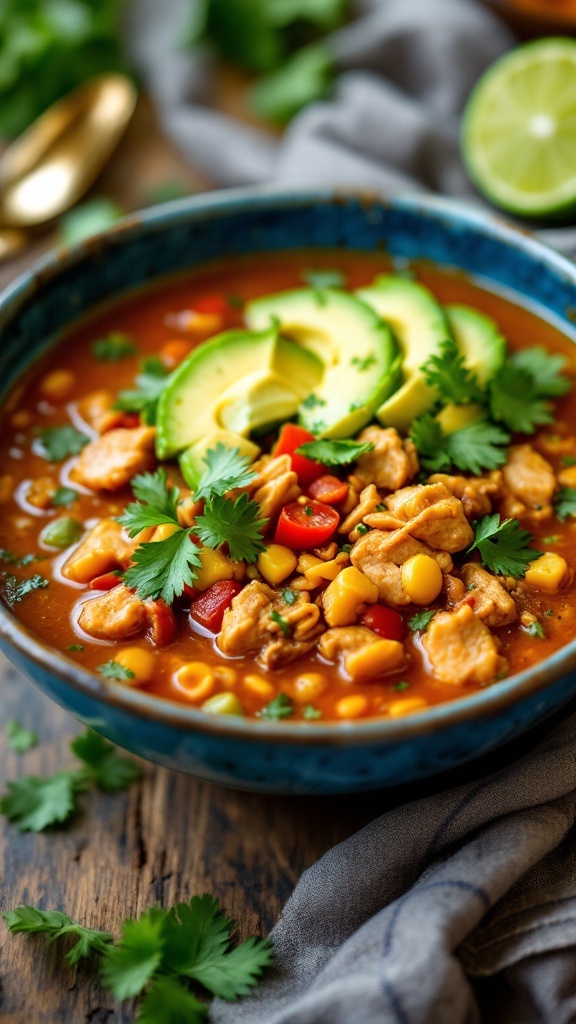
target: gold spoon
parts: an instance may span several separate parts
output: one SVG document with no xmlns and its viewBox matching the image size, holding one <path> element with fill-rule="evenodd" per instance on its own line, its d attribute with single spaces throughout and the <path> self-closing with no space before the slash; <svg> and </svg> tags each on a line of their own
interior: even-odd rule
<svg viewBox="0 0 576 1024">
<path fill-rule="evenodd" d="M 108 161 L 126 128 L 134 111 L 137 95 L 135 87 L 124 75 L 112 73 L 93 77 L 50 107 L 6 150 L 0 160 L 0 260 L 23 246 L 27 239 L 24 229 L 28 229 L 56 218 L 80 199 L 97 177 Z"/>
</svg>

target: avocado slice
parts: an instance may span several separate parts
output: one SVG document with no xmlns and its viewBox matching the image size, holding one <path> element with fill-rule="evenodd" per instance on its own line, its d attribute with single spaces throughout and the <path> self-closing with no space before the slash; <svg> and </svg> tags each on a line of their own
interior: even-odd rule
<svg viewBox="0 0 576 1024">
<path fill-rule="evenodd" d="M 185 481 L 192 490 L 196 489 L 202 476 L 206 469 L 205 458 L 208 451 L 215 449 L 218 442 L 228 448 L 239 450 L 240 454 L 249 457 L 252 461 L 259 455 L 260 449 L 255 443 L 240 435 L 228 430 L 217 430 L 211 435 L 197 442 L 192 446 L 186 449 L 179 457 L 180 468 Z"/>
<path fill-rule="evenodd" d="M 303 398 L 312 391 L 322 376 L 322 364 L 312 353 L 279 336 L 277 326 L 273 325 L 260 332 L 245 330 L 228 331 L 198 346 L 172 374 L 158 404 L 156 450 L 159 458 L 166 459 L 223 429 L 246 435 L 252 429 L 295 415 Z"/>
<path fill-rule="evenodd" d="M 451 334 L 445 313 L 430 291 L 422 285 L 413 281 L 390 275 L 378 276 L 372 286 L 357 291 L 358 297 L 373 308 L 383 320 L 389 324 L 399 343 L 403 358 L 402 365 L 404 381 L 395 393 L 378 408 L 376 415 L 383 424 L 394 427 L 401 432 L 407 432 L 414 418 L 430 410 L 438 399 L 436 393 L 425 381 L 421 368 L 431 356 L 439 352 L 442 344 Z"/>
<path fill-rule="evenodd" d="M 260 298 L 250 303 L 245 314 L 248 325 L 254 329 L 261 329 L 277 321 L 281 333 L 321 360 L 323 364 L 323 377 L 308 394 L 299 411 L 299 422 L 317 436 L 339 438 L 353 436 L 370 420 L 384 399 L 394 391 L 400 381 L 400 361 L 398 349 L 391 331 L 367 305 L 351 295 L 335 289 L 298 289 Z"/>
<path fill-rule="evenodd" d="M 482 386 L 493 377 L 504 362 L 506 355 L 506 341 L 497 324 L 493 319 L 476 309 L 465 305 L 446 305 L 445 310 L 451 331 L 469 369 L 475 373 Z"/>
</svg>

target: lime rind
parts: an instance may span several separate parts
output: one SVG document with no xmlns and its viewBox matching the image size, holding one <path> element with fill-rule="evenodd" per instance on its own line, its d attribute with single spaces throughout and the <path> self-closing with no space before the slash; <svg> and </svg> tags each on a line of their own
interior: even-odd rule
<svg viewBox="0 0 576 1024">
<path fill-rule="evenodd" d="M 461 139 L 462 157 L 471 178 L 481 192 L 496 205 L 513 214 L 544 219 L 561 216 L 576 208 L 576 40 L 558 37 L 528 43 L 504 56 L 483 75 L 471 94 L 464 114 Z"/>
</svg>

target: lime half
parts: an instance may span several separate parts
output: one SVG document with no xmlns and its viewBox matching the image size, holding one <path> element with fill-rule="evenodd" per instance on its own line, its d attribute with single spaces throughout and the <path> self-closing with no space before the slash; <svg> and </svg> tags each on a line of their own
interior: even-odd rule
<svg viewBox="0 0 576 1024">
<path fill-rule="evenodd" d="M 549 38 L 524 45 L 507 54 L 487 70 L 473 90 L 465 110 L 462 131 L 462 157 L 471 177 L 481 192 L 496 205 L 514 214 L 536 218 L 557 217 L 576 207 L 576 40 L 564 38 Z"/>
</svg>

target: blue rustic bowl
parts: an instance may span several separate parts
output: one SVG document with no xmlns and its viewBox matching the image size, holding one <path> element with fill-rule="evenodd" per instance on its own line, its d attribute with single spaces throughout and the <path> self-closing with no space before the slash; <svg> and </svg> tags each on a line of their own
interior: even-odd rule
<svg viewBox="0 0 576 1024">
<path fill-rule="evenodd" d="M 179 202 L 129 218 L 110 231 L 68 251 L 48 256 L 0 297 L 0 379 L 5 394 L 21 373 L 58 338 L 61 331 L 100 303 L 215 258 L 235 254 L 317 247 L 332 247 L 385 252 L 401 257 L 429 259 L 439 266 L 457 267 L 536 306 L 570 330 L 576 306 L 576 269 L 561 257 L 496 219 L 435 198 L 388 198 L 323 192 L 303 193 L 258 190 L 213 194 Z M 576 642 L 568 645 L 546 661 L 490 688 L 399 720 L 370 720 L 350 724 L 274 723 L 229 717 L 216 717 L 96 678 L 36 637 L 4 607 L 0 607 L 0 646 L 12 661 L 65 709 L 121 746 L 161 764 L 207 780 L 239 788 L 286 793 L 342 793 L 395 785 L 436 773 L 491 751 L 550 715 L 576 692 Z"/>
</svg>

